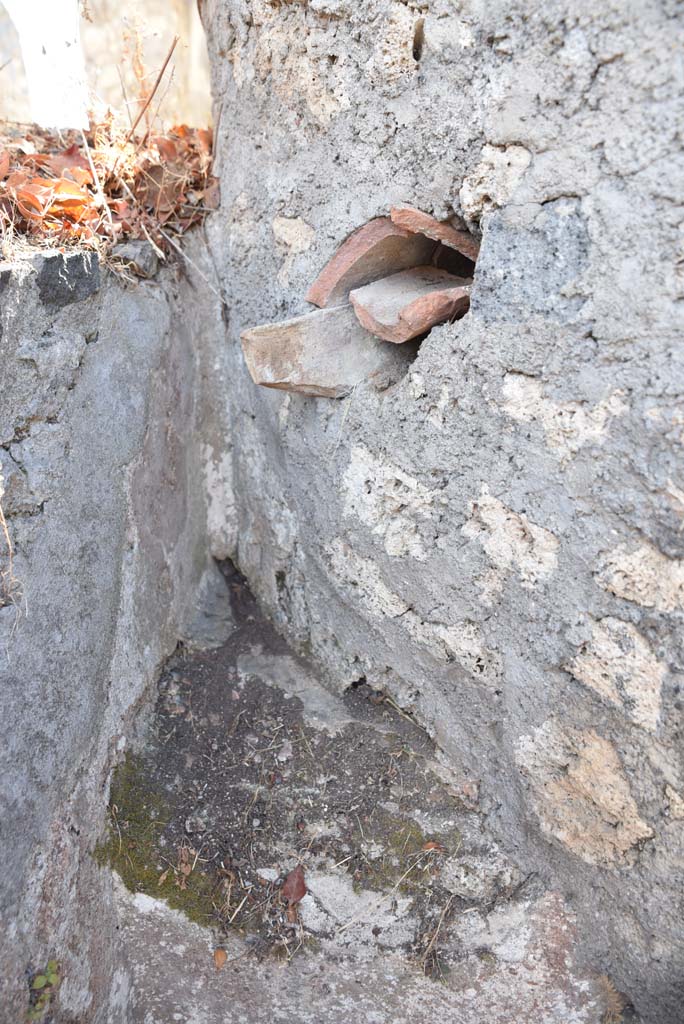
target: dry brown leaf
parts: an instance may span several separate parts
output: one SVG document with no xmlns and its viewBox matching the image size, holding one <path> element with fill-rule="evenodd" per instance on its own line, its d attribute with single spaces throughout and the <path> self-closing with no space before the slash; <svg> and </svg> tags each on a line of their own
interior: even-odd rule
<svg viewBox="0 0 684 1024">
<path fill-rule="evenodd" d="M 57 177 L 62 177 L 66 171 L 74 172 L 78 171 L 87 175 L 86 180 L 88 184 L 93 184 L 92 176 L 87 158 L 83 154 L 80 147 L 77 143 L 73 143 L 69 148 L 59 153 L 49 155 L 45 160 L 45 164 Z"/>
<path fill-rule="evenodd" d="M 176 144 L 172 139 L 162 136 L 155 136 L 152 141 L 158 150 L 163 159 L 170 162 L 175 160 L 178 154 Z"/>
<path fill-rule="evenodd" d="M 289 903 L 290 908 L 300 902 L 307 892 L 304 876 L 304 871 L 302 865 L 297 865 L 288 875 L 281 890 L 281 898 Z"/>
<path fill-rule="evenodd" d="M 219 179 L 214 177 L 207 178 L 207 184 L 204 195 L 204 205 L 209 209 L 217 209 L 220 203 L 220 190 Z"/>
<path fill-rule="evenodd" d="M 112 116 L 99 123 L 92 125 L 87 137 L 68 132 L 59 134 L 34 127 L 24 136 L 6 126 L 0 146 L 0 218 L 14 233 L 41 236 L 58 235 L 60 242 L 76 241 L 100 246 L 127 238 L 146 238 L 168 252 L 175 249 L 173 235 L 180 235 L 192 225 L 202 220 L 207 210 L 218 206 L 218 186 L 210 175 L 212 133 L 181 125 L 162 135 L 134 137 L 115 127 Z"/>
<path fill-rule="evenodd" d="M 211 132 L 205 129 L 196 129 L 196 135 L 200 150 L 206 154 L 210 154 L 212 149 L 213 137 Z"/>
</svg>

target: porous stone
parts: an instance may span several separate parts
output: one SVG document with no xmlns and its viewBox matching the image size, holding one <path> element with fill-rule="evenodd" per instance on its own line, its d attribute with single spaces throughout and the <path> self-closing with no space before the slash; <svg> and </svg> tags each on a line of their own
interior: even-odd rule
<svg viewBox="0 0 684 1024">
<path fill-rule="evenodd" d="M 667 667 L 657 658 L 645 639 L 630 623 L 610 617 L 591 623 L 591 637 L 569 664 L 568 668 L 576 678 L 591 688 L 601 697 L 622 710 L 638 725 L 655 733 L 658 726 L 661 704 L 661 689 Z"/>
<path fill-rule="evenodd" d="M 400 344 L 424 333 L 437 324 L 466 313 L 469 303 L 471 280 L 459 278 L 435 267 L 419 266 L 378 280 L 350 292 L 350 300 L 359 321 L 367 330 L 387 341 Z"/>
<path fill-rule="evenodd" d="M 80 302 L 97 292 L 100 287 L 100 272 L 99 259 L 94 252 L 74 252 L 62 253 L 54 252 L 38 258 L 39 264 L 36 280 L 40 299 L 47 309 L 56 310 L 72 303 Z"/>
<path fill-rule="evenodd" d="M 603 567 L 596 577 L 600 585 L 619 597 L 646 608 L 653 608 L 662 612 L 684 611 L 684 558 L 669 558 L 650 543 L 643 543 L 636 546 L 620 545 L 606 554 Z"/>
<path fill-rule="evenodd" d="M 349 235 L 320 273 L 306 294 L 306 300 L 320 307 L 339 305 L 347 302 L 351 290 L 379 278 L 400 270 L 428 263 L 436 247 L 436 243 L 432 240 L 397 226 L 388 218 L 381 217 L 374 219 L 363 225 Z"/>
<path fill-rule="evenodd" d="M 541 426 L 547 445 L 564 460 L 571 458 L 585 445 L 602 445 L 610 432 L 619 425 L 613 423 L 630 409 L 623 393 L 613 390 L 595 404 L 564 401 L 560 402 L 545 394 L 541 381 L 520 373 L 508 373 L 504 381 L 502 389 L 505 412 L 518 422 L 537 423 Z"/>
<path fill-rule="evenodd" d="M 665 790 L 665 794 L 668 806 L 669 815 L 675 820 L 684 820 L 684 799 L 671 785 L 666 785 Z"/>
<path fill-rule="evenodd" d="M 315 231 L 301 218 L 288 218 L 280 216 L 274 218 L 272 226 L 274 235 L 277 241 L 287 248 L 288 254 L 278 273 L 278 280 L 284 287 L 289 284 L 290 271 L 293 263 L 297 256 L 310 248 L 315 238 Z"/>
<path fill-rule="evenodd" d="M 430 530 L 431 524 L 444 508 L 445 502 L 439 492 L 425 487 L 417 479 L 406 474 L 398 467 L 381 458 L 360 444 L 352 450 L 349 464 L 345 472 L 343 483 L 345 498 L 343 512 L 346 519 L 358 519 L 382 539 L 386 553 L 398 557 L 409 556 L 420 559 L 426 558 L 426 543 L 425 532 Z"/>
<path fill-rule="evenodd" d="M 522 587 L 531 590 L 553 574 L 557 565 L 558 540 L 551 532 L 532 522 L 524 515 L 507 508 L 503 503 L 489 493 L 488 485 L 482 484 L 480 497 L 471 505 L 471 515 L 460 531 L 466 538 L 480 541 L 493 566 L 482 575 L 481 582 L 483 601 L 489 605 L 502 590 L 506 576 L 512 570 L 518 573 Z"/>
<path fill-rule="evenodd" d="M 624 861 L 636 845 L 654 838 L 654 830 L 641 818 L 616 751 L 611 743 L 590 730 L 581 731 L 562 727 L 557 721 L 548 720 L 531 735 L 520 738 L 517 749 L 517 761 L 524 775 L 530 780 L 534 803 L 543 830 L 558 840 L 588 863 L 606 865 Z"/>
<path fill-rule="evenodd" d="M 508 145 L 500 146 L 484 145 L 480 162 L 466 178 L 461 187 L 459 196 L 462 210 L 467 218 L 474 222 L 479 222 L 483 214 L 495 208 L 504 206 L 512 196 L 530 164 L 532 155 L 528 149 L 520 145 Z"/>
<path fill-rule="evenodd" d="M 338 398 L 345 396 L 357 385 L 366 380 L 384 380 L 388 375 L 400 376 L 407 360 L 396 356 L 391 347 L 380 342 L 360 325 L 349 304 L 318 311 L 279 323 L 262 325 L 242 332 L 241 341 L 247 367 L 254 382 L 267 387 L 319 397 Z"/>
</svg>

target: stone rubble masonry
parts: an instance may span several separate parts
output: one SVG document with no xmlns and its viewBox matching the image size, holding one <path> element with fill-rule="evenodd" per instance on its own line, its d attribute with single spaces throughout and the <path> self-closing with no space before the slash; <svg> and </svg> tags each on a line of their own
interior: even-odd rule
<svg viewBox="0 0 684 1024">
<path fill-rule="evenodd" d="M 432 266 L 418 266 L 378 280 L 350 292 L 350 300 L 359 322 L 371 333 L 389 342 L 400 344 L 426 333 L 435 325 L 464 314 L 469 307 L 471 279 L 458 278 L 448 272 Z"/>
<path fill-rule="evenodd" d="M 451 248 L 455 249 L 474 263 L 476 262 L 480 246 L 478 239 L 466 231 L 458 229 L 448 222 L 440 222 L 430 215 L 408 205 L 400 205 L 391 208 L 390 215 L 392 222 L 396 225 L 409 231 L 420 233 Z"/>
<path fill-rule="evenodd" d="M 684 833 L 672 794 L 684 794 L 681 693 L 684 523 L 680 238 L 682 94 L 672 59 L 683 16 L 675 3 L 597 4 L 590 0 L 401 3 L 397 0 L 323 0 L 273 5 L 262 0 L 203 0 L 217 107 L 222 206 L 205 230 L 231 308 L 229 338 L 221 353 L 223 401 L 240 412 L 238 429 L 225 417 L 224 436 L 232 439 L 237 560 L 281 631 L 320 662 L 331 685 L 341 691 L 360 676 L 388 693 L 432 732 L 451 763 L 479 784 L 481 806 L 497 827 L 504 850 L 571 898 L 585 955 L 628 994 L 646 1024 L 680 1024 L 684 939 L 681 873 Z M 360 255 L 358 228 L 409 206 L 442 224 L 465 225 L 481 240 L 468 314 L 432 328 L 404 377 L 382 392 L 363 383 L 340 403 L 252 387 L 237 339 L 244 327 L 300 315 L 306 290 L 345 238 L 309 299 L 344 302 L 349 291 L 409 267 L 377 264 L 366 280 L 344 279 Z M 290 265 L 287 285 L 277 280 L 286 251 L 271 229 L 275 217 L 301 220 L 313 232 Z M 443 246 L 441 267 L 464 257 Z"/>
<path fill-rule="evenodd" d="M 395 272 L 429 262 L 436 248 L 435 241 L 394 225 L 389 218 L 381 217 L 371 220 L 353 232 L 340 246 L 306 293 L 306 301 L 323 308 L 345 303 L 351 290 L 367 283 Z"/>
<path fill-rule="evenodd" d="M 432 0 L 420 13 L 397 0 L 311 0 L 306 4 L 205 0 L 201 6 L 210 51 L 222 206 L 189 245 L 188 281 L 170 274 L 125 290 L 84 268 L 83 299 L 64 303 L 58 290 L 40 301 L 36 268 L 0 268 L 0 456 L 16 502 L 10 525 L 31 620 L 0 608 L 4 646 L 13 645 L 3 680 L 3 920 L 14 922 L 1 939 L 2 1009 L 11 1020 L 23 1020 L 27 970 L 56 953 L 66 963 L 62 1016 L 94 1024 L 126 1022 L 126 974 L 111 975 L 116 943 L 106 882 L 87 855 L 101 823 L 106 775 L 132 714 L 177 638 L 184 600 L 194 594 L 208 550 L 233 556 L 280 630 L 315 660 L 338 693 L 360 678 L 386 692 L 430 731 L 455 772 L 478 783 L 481 808 L 503 852 L 571 901 L 583 955 L 629 996 L 644 1024 L 679 1024 L 684 996 L 682 658 L 684 536 L 680 237 L 682 98 L 672 59 L 682 15 L 676 5 Z M 432 330 L 405 375 L 383 391 L 364 382 L 335 404 L 251 385 L 238 336 L 248 326 L 302 315 L 302 297 L 340 240 L 404 202 L 441 220 L 464 219 L 482 238 L 468 315 Z M 360 253 L 321 286 L 318 299 L 344 305 L 365 259 Z M 396 267 L 370 256 L 364 268 L 374 279 L 431 261 L 431 254 Z M 473 937 L 474 950 L 491 943 L 491 914 Z M 411 244 L 393 224 L 388 250 Z M 485 963 L 478 970 L 477 1000 L 488 984 Z M 204 488 L 210 492 L 210 523 L 205 535 Z"/>
<path fill-rule="evenodd" d="M 407 365 L 406 358 L 397 354 L 393 347 L 379 341 L 360 324 L 350 304 L 317 311 L 282 322 L 263 325 L 242 332 L 241 339 L 246 365 L 254 382 L 267 387 L 314 396 L 333 398 L 343 397 L 364 380 L 384 382 L 389 378 L 401 376 Z"/>
</svg>

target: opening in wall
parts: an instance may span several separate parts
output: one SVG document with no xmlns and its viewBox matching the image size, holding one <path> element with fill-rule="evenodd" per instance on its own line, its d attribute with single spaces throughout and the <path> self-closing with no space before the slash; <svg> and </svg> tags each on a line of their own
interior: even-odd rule
<svg viewBox="0 0 684 1024">
<path fill-rule="evenodd" d="M 468 232 L 450 221 L 442 222 L 412 206 L 393 206 L 388 217 L 378 217 L 364 224 L 344 240 L 307 291 L 306 300 L 318 309 L 285 322 L 265 324 L 243 331 L 241 338 L 246 364 L 254 382 L 263 386 L 329 398 L 343 397 L 364 380 L 393 382 L 401 377 L 416 356 L 421 342 L 435 325 L 461 318 L 468 310 L 479 241 Z"/>
</svg>

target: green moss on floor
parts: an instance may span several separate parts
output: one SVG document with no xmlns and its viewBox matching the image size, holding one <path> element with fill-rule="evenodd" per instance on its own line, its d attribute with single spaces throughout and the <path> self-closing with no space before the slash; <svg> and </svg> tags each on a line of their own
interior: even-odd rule
<svg viewBox="0 0 684 1024">
<path fill-rule="evenodd" d="M 360 845 L 361 839 L 374 844 L 383 851 L 382 855 L 373 859 L 364 858 L 362 863 L 349 864 L 347 869 L 353 877 L 355 891 L 368 887 L 382 892 L 395 889 L 405 895 L 415 897 L 425 892 L 433 880 L 435 859 L 439 854 L 457 854 L 462 842 L 462 836 L 458 829 L 454 829 L 448 834 L 426 834 L 414 819 L 393 814 L 381 808 L 377 808 L 371 819 L 364 822 L 362 835 L 359 828 L 356 838 Z M 430 847 L 431 842 L 439 845 Z"/>
<path fill-rule="evenodd" d="M 364 824 L 362 837 L 359 830 L 358 840 L 370 841 L 383 851 L 381 856 L 371 860 L 366 858 L 352 870 L 355 890 L 359 891 L 366 886 L 379 891 L 389 891 L 396 887 L 402 893 L 411 894 L 421 887 L 421 855 L 427 839 L 418 825 L 412 820 L 398 817 L 378 808 L 371 821 Z"/>
<path fill-rule="evenodd" d="M 425 844 L 428 840 L 419 825 L 411 819 L 406 819 L 401 821 L 394 831 L 391 831 L 387 837 L 387 844 L 392 853 L 403 862 L 418 855 L 422 852 Z"/>
<path fill-rule="evenodd" d="M 172 851 L 161 849 L 159 837 L 171 815 L 171 810 L 164 798 L 150 788 L 142 759 L 129 754 L 115 771 L 112 780 L 107 835 L 93 852 L 98 865 L 111 865 L 131 892 L 141 892 L 164 900 L 174 909 L 180 910 L 192 921 L 205 926 L 219 919 L 214 899 L 217 884 L 197 866 L 188 875 L 182 874 L 177 863 L 170 863 L 167 855 L 175 856 Z"/>
</svg>

